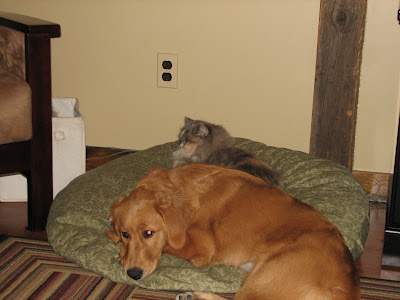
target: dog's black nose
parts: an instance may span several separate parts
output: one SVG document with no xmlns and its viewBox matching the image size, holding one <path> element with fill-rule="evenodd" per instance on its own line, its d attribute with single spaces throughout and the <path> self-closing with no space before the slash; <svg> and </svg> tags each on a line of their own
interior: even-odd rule
<svg viewBox="0 0 400 300">
<path fill-rule="evenodd" d="M 134 279 L 134 280 L 138 280 L 142 277 L 143 273 L 143 270 L 139 268 L 131 268 L 133 269 L 128 269 L 127 272 L 128 276 Z"/>
</svg>

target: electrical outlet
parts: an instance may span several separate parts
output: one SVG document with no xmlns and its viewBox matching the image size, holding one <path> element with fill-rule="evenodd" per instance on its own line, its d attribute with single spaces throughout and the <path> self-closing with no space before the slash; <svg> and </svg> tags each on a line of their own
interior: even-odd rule
<svg viewBox="0 0 400 300">
<path fill-rule="evenodd" d="M 170 88 L 178 89 L 178 55 L 169 53 L 157 53 L 157 87 Z"/>
</svg>

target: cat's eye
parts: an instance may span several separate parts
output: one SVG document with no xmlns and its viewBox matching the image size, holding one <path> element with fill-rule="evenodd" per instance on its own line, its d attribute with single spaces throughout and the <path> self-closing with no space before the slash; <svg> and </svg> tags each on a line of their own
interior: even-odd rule
<svg viewBox="0 0 400 300">
<path fill-rule="evenodd" d="M 144 238 L 150 238 L 154 235 L 154 231 L 150 230 L 145 230 L 143 233 Z"/>
<path fill-rule="evenodd" d="M 124 231 L 124 232 L 121 233 L 124 238 L 127 239 L 129 238 L 129 233 L 128 233 Z"/>
</svg>

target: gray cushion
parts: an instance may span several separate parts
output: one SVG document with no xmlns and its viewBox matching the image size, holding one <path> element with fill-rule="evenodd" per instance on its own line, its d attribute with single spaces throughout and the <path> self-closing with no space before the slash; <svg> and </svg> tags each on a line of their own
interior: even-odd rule
<svg viewBox="0 0 400 300">
<path fill-rule="evenodd" d="M 77 178 L 58 194 L 51 208 L 47 226 L 48 239 L 55 251 L 81 266 L 117 282 L 132 284 L 147 288 L 170 290 L 197 290 L 217 292 L 236 292 L 240 286 L 244 271 L 227 266 L 218 265 L 199 269 L 184 260 L 165 254 L 160 267 L 151 275 L 142 280 L 135 281 L 127 276 L 118 261 L 119 245 L 114 245 L 103 233 L 111 228 L 107 218 L 111 204 L 119 197 L 130 192 L 151 167 L 171 168 L 171 153 L 176 149 L 178 143 L 174 142 L 153 147 L 146 150 L 125 156 L 86 173 Z M 237 146 L 253 153 L 279 171 L 284 178 L 286 192 L 321 211 L 326 217 L 336 224 L 342 233 L 355 260 L 363 253 L 369 227 L 369 206 L 365 191 L 360 183 L 347 169 L 336 163 L 309 155 L 305 153 L 282 148 L 271 147 L 254 141 L 237 138 Z"/>
</svg>

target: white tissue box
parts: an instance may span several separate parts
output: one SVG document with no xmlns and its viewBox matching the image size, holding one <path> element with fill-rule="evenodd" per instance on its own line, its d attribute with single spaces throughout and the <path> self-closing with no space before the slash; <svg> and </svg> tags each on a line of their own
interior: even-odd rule
<svg viewBox="0 0 400 300">
<path fill-rule="evenodd" d="M 52 121 L 53 143 L 53 198 L 73 179 L 86 171 L 86 155 L 85 134 L 84 121 L 78 109 L 78 100 L 75 98 L 53 98 L 52 102 L 53 116 Z M 6 202 L 27 201 L 27 185 L 25 177 L 21 175 L 13 175 L 9 176 L 0 176 L 0 202 Z"/>
</svg>

